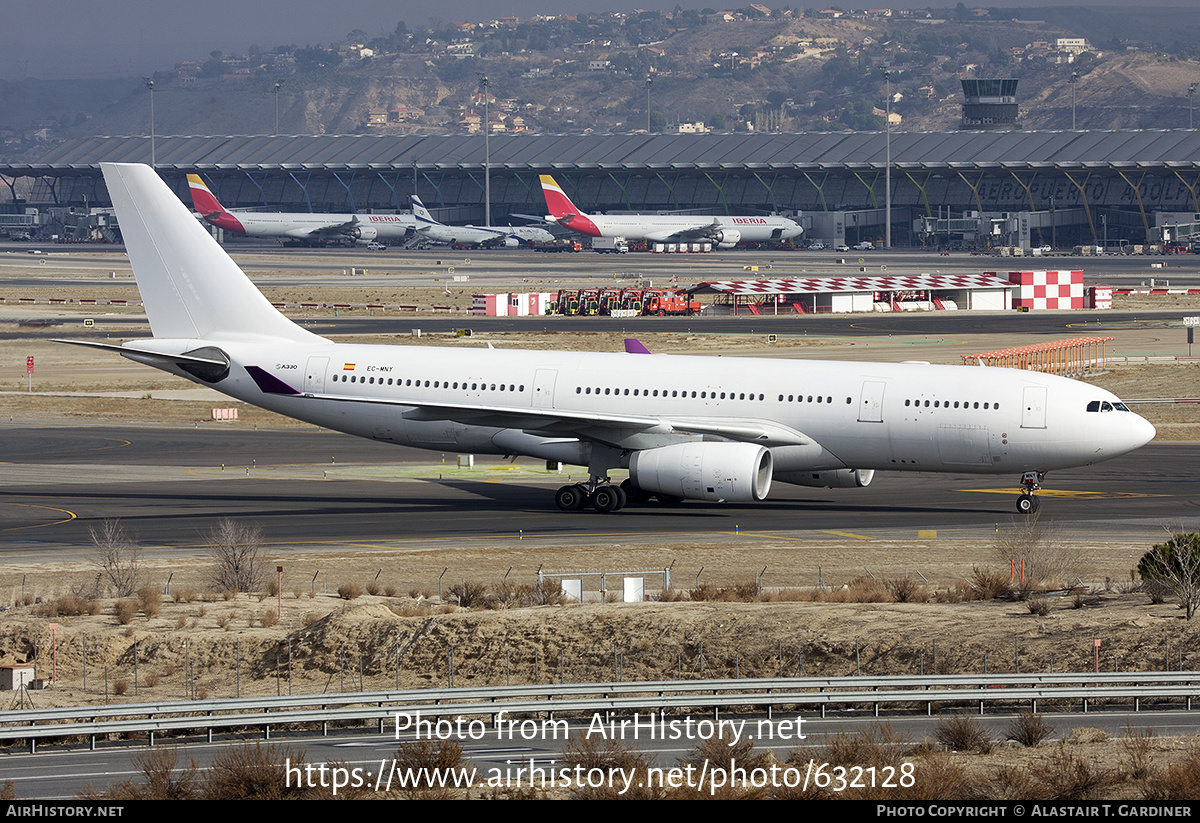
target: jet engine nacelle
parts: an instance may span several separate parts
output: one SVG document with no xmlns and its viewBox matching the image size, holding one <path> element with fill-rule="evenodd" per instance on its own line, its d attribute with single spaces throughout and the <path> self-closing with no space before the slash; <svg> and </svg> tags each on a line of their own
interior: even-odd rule
<svg viewBox="0 0 1200 823">
<path fill-rule="evenodd" d="M 713 236 L 713 240 L 716 246 L 721 249 L 733 249 L 741 239 L 741 232 L 737 229 L 723 228 L 716 231 Z"/>
<path fill-rule="evenodd" d="M 777 475 L 777 479 L 788 484 L 811 487 L 830 488 L 845 488 L 866 487 L 871 483 L 875 470 L 836 469 L 816 472 L 790 472 Z"/>
<path fill-rule="evenodd" d="M 771 452 L 762 446 L 744 443 L 696 442 L 668 446 L 635 452 L 629 459 L 630 479 L 643 491 L 699 500 L 748 502 L 763 500 L 769 492 L 772 477 L 773 463 Z"/>
<path fill-rule="evenodd" d="M 378 232 L 377 228 L 369 226 L 356 226 L 353 230 L 353 236 L 355 241 L 359 243 L 367 243 L 376 240 L 378 236 Z"/>
</svg>

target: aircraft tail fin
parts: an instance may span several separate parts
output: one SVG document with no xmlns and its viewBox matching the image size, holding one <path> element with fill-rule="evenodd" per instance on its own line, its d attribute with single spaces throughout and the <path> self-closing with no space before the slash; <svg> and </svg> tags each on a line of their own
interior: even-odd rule
<svg viewBox="0 0 1200 823">
<path fill-rule="evenodd" d="M 198 174 L 188 174 L 187 178 L 194 208 L 196 212 L 206 216 L 215 213 L 219 214 L 227 212 Z"/>
<path fill-rule="evenodd" d="M 417 195 L 414 194 L 410 196 L 410 202 L 413 214 L 418 223 L 430 225 L 438 225 L 440 221 L 436 221 Z"/>
<path fill-rule="evenodd" d="M 297 326 L 275 309 L 153 169 L 143 164 L 100 163 L 154 337 L 161 338 L 226 340 L 272 338 L 314 343 L 323 339 Z"/>
<path fill-rule="evenodd" d="M 583 214 L 573 203 L 563 190 L 550 175 L 540 175 L 540 181 L 547 205 L 548 212 L 556 220 L 566 219 Z"/>
</svg>

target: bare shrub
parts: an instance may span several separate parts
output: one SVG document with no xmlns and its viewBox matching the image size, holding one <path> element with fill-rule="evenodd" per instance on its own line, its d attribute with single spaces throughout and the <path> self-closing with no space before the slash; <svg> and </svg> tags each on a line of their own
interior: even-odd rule
<svg viewBox="0 0 1200 823">
<path fill-rule="evenodd" d="M 898 603 L 925 603 L 930 601 L 930 595 L 926 587 L 913 578 L 904 577 L 885 580 L 884 586 L 894 601 Z"/>
<path fill-rule="evenodd" d="M 81 799 L 130 801 L 145 800 L 189 800 L 198 798 L 201 784 L 199 768 L 194 759 L 189 758 L 186 764 L 180 765 L 177 751 L 173 748 L 158 747 L 137 754 L 132 760 L 141 775 L 141 781 L 123 780 L 98 793 L 89 786 L 80 794 Z"/>
<path fill-rule="evenodd" d="M 1154 728 L 1136 729 L 1127 723 L 1121 742 L 1126 754 L 1129 776 L 1135 780 L 1144 780 L 1152 775 L 1155 770 L 1152 758 L 1153 746 L 1156 735 Z"/>
<path fill-rule="evenodd" d="M 227 629 L 231 623 L 231 619 L 229 615 L 222 615 L 218 617 L 216 623 L 219 628 L 223 629 Z"/>
<path fill-rule="evenodd" d="M 1200 751 L 1193 745 L 1181 761 L 1169 763 L 1165 768 L 1148 778 L 1143 789 L 1144 800 L 1153 801 L 1193 801 L 1200 800 Z"/>
<path fill-rule="evenodd" d="M 456 770 L 472 768 L 464 755 L 463 745 L 451 740 L 420 740 L 401 744 L 394 755 L 393 766 L 398 772 L 415 775 L 419 778 L 400 790 L 401 794 L 412 799 L 452 799 L 464 796 L 464 790 L 435 785 L 428 781 L 427 776 L 434 773 L 448 774 Z"/>
<path fill-rule="evenodd" d="M 1053 735 L 1055 730 L 1043 715 L 1026 712 L 1016 716 L 1009 722 L 1006 733 L 1007 739 L 1012 740 L 1025 747 L 1034 747 Z"/>
<path fill-rule="evenodd" d="M 89 532 L 95 548 L 92 554 L 92 563 L 99 568 L 101 576 L 106 579 L 117 597 L 128 597 L 138 589 L 140 569 L 140 548 L 135 540 L 131 538 L 119 520 L 113 519 L 106 519 L 98 526 L 89 527 Z"/>
<path fill-rule="evenodd" d="M 719 735 L 700 740 L 680 761 L 684 767 L 691 766 L 698 775 L 708 766 L 711 777 L 706 781 L 698 781 L 694 786 L 686 785 L 670 793 L 671 797 L 680 799 L 700 797 L 715 799 L 766 799 L 769 795 L 766 787 L 757 785 L 745 777 L 755 770 L 769 769 L 772 759 L 771 753 L 764 751 L 756 751 L 753 741 L 744 736 L 735 742 Z M 724 781 L 717 782 L 718 770 L 724 774 Z"/>
<path fill-rule="evenodd" d="M 391 598 L 397 596 L 397 589 L 394 585 L 389 585 L 385 587 L 384 592 L 385 596 Z"/>
<path fill-rule="evenodd" d="M 1049 757 L 1031 764 L 1030 771 L 1040 788 L 1040 795 L 1030 799 L 1073 801 L 1096 799 L 1102 796 L 1102 792 L 1111 782 L 1110 775 L 1105 769 L 1070 751 L 1064 743 L 1060 743 Z"/>
<path fill-rule="evenodd" d="M 989 799 L 1013 801 L 1018 800 L 1025 800 L 1035 797 L 1039 789 L 1036 780 L 1025 767 L 1007 765 L 997 767 L 990 778 L 981 789 L 981 796 Z"/>
<path fill-rule="evenodd" d="M 261 626 L 265 628 L 270 628 L 276 626 L 280 621 L 278 610 L 269 608 L 260 612 L 259 619 Z"/>
<path fill-rule="evenodd" d="M 1002 572 L 986 567 L 973 567 L 969 583 L 972 600 L 987 600 L 1005 597 L 1009 593 L 1010 585 L 1008 577 Z"/>
<path fill-rule="evenodd" d="M 161 681 L 160 675 L 156 672 L 148 672 L 144 678 L 144 683 L 146 687 L 153 688 L 159 685 Z"/>
<path fill-rule="evenodd" d="M 1046 596 L 1039 594 L 1032 594 L 1026 601 L 1026 603 L 1029 613 L 1036 616 L 1048 616 L 1051 610 L 1049 600 Z"/>
<path fill-rule="evenodd" d="M 432 613 L 432 608 L 428 602 L 424 601 L 416 601 L 407 600 L 396 603 L 389 604 L 389 609 L 398 616 L 404 617 L 427 616 Z"/>
<path fill-rule="evenodd" d="M 1067 543 L 1060 528 L 1041 519 L 1038 511 L 1027 515 L 1015 516 L 1007 527 L 1000 529 L 995 538 L 994 550 L 997 560 L 1018 570 L 1024 568 L 1024 588 L 1056 588 L 1068 586 L 1082 574 L 1087 562 L 1086 552 Z"/>
<path fill-rule="evenodd" d="M 49 618 L 86 615 L 96 615 L 100 613 L 101 605 L 99 600 L 71 595 L 64 595 L 35 605 L 32 611 L 34 615 Z"/>
<path fill-rule="evenodd" d="M 337 591 L 339 597 L 345 600 L 352 600 L 362 596 L 364 590 L 360 585 L 351 583 L 340 585 Z"/>
<path fill-rule="evenodd" d="M 992 741 L 983 726 L 975 719 L 967 715 L 958 714 L 947 716 L 940 720 L 935 727 L 934 738 L 945 748 L 951 751 L 989 753 L 992 748 Z"/>
<path fill-rule="evenodd" d="M 207 771 L 203 788 L 204 799 L 222 800 L 260 799 L 265 800 L 303 799 L 334 799 L 332 787 L 310 786 L 303 780 L 288 780 L 282 764 L 286 763 L 305 774 L 308 766 L 306 749 L 257 744 L 231 746 L 223 750 L 214 758 Z M 336 798 L 355 799 L 364 795 L 364 790 L 347 787 L 338 790 Z"/>
<path fill-rule="evenodd" d="M 126 694 L 129 688 L 129 684 L 127 680 L 123 679 L 118 679 L 113 684 L 113 693 L 118 696 L 122 696 Z"/>
<path fill-rule="evenodd" d="M 868 576 L 860 576 L 850 581 L 844 588 L 847 598 L 847 602 L 862 603 L 878 603 L 891 602 L 893 598 L 888 589 L 884 584 Z"/>
<path fill-rule="evenodd" d="M 451 586 L 449 590 L 449 597 L 463 608 L 486 608 L 494 598 L 488 595 L 488 585 L 464 580 Z"/>
<path fill-rule="evenodd" d="M 136 592 L 140 609 L 148 619 L 155 617 L 160 613 L 162 601 L 162 595 L 157 587 L 150 585 L 146 585 L 138 588 Z"/>
<path fill-rule="evenodd" d="M 563 750 L 563 766 L 585 775 L 596 769 L 607 775 L 619 769 L 625 775 L 637 775 L 626 795 L 619 794 L 621 785 L 613 786 L 610 781 L 603 781 L 604 785 L 592 787 L 585 784 L 572 787 L 571 796 L 576 799 L 621 799 L 633 795 L 632 799 L 659 799 L 663 797 L 662 786 L 651 785 L 652 781 L 644 778 L 651 763 L 646 755 L 634 751 L 621 741 L 590 735 L 573 736 Z"/>
<path fill-rule="evenodd" d="M 280 588 L 279 581 L 277 576 L 270 576 L 266 578 L 266 583 L 262 593 L 271 597 L 277 597 L 280 593 Z"/>
<path fill-rule="evenodd" d="M 204 537 L 207 554 L 217 563 L 212 578 L 215 586 L 222 590 L 238 592 L 250 592 L 261 587 L 265 573 L 264 565 L 260 555 L 262 544 L 262 532 L 258 526 L 245 526 L 229 518 L 222 518 Z"/>
<path fill-rule="evenodd" d="M 365 588 L 368 595 L 375 596 L 379 596 L 382 590 L 381 585 L 374 579 L 367 583 Z"/>
<path fill-rule="evenodd" d="M 841 731 L 827 741 L 823 758 L 833 765 L 852 766 L 883 766 L 892 762 L 898 753 L 909 745 L 909 741 L 888 723 L 875 723 L 861 731 L 853 732 Z"/>
<path fill-rule="evenodd" d="M 744 602 L 753 602 L 759 598 L 760 592 L 758 584 L 753 581 L 743 581 L 723 586 L 703 582 L 689 592 L 689 599 L 695 601 Z"/>
<path fill-rule="evenodd" d="M 137 602 L 129 597 L 116 601 L 115 608 L 115 613 L 119 623 L 122 625 L 127 625 L 131 623 L 137 612 Z"/>
</svg>

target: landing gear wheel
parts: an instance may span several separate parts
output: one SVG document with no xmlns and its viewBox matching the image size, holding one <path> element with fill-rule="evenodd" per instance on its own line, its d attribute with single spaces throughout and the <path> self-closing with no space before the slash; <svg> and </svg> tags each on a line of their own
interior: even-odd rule
<svg viewBox="0 0 1200 823">
<path fill-rule="evenodd" d="M 1016 505 L 1017 511 L 1022 514 L 1032 514 L 1037 512 L 1040 508 L 1040 499 L 1031 494 L 1022 494 L 1017 498 Z"/>
<path fill-rule="evenodd" d="M 619 488 L 611 486 L 600 486 L 591 494 L 591 505 L 597 512 L 604 513 L 614 512 L 620 508 L 621 498 L 621 493 Z"/>
<path fill-rule="evenodd" d="M 587 500 L 587 495 L 585 489 L 578 485 L 568 485 L 559 488 L 555 494 L 555 503 L 558 508 L 563 511 L 575 511 L 581 509 L 585 504 Z"/>
<path fill-rule="evenodd" d="M 628 504 L 633 505 L 637 505 L 645 503 L 649 501 L 652 495 L 646 492 L 634 484 L 632 480 L 627 478 L 620 485 L 621 490 L 626 494 Z"/>
</svg>

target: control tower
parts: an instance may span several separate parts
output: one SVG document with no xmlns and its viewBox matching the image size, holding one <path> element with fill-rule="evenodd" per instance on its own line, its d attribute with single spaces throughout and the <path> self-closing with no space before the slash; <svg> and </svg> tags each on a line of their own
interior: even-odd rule
<svg viewBox="0 0 1200 823">
<path fill-rule="evenodd" d="M 1017 127 L 1018 107 L 1016 98 L 1018 79 L 963 79 L 961 82 L 965 100 L 963 104 L 961 130 L 974 130 L 1013 129 Z"/>
</svg>

